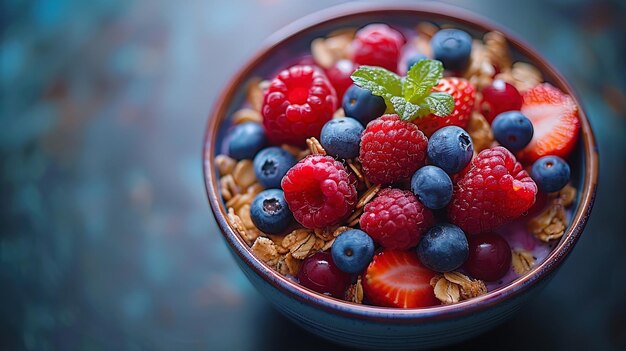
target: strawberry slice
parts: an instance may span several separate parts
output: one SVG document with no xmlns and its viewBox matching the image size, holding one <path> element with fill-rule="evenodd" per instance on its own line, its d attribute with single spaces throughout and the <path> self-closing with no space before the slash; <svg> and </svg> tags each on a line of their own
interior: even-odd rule
<svg viewBox="0 0 626 351">
<path fill-rule="evenodd" d="M 444 92 L 450 94 L 454 99 L 454 110 L 450 115 L 441 117 L 431 114 L 414 120 L 414 122 L 425 135 L 429 137 L 437 130 L 446 126 L 455 125 L 464 129 L 467 127 L 475 101 L 475 94 L 476 90 L 473 84 L 465 79 L 452 77 L 453 78 L 442 78 L 439 82 L 433 89 L 433 91 L 440 92 Z"/>
<path fill-rule="evenodd" d="M 422 265 L 414 252 L 389 250 L 384 250 L 376 255 L 368 267 L 363 282 L 364 293 L 371 303 L 379 306 L 403 308 L 417 308 L 435 305 L 439 303 L 434 294 L 434 290 L 429 281 L 437 274 Z"/>
<path fill-rule="evenodd" d="M 554 155 L 566 158 L 573 148 L 577 139 L 580 123 L 578 116 L 578 107 L 571 97 L 563 93 L 557 88 L 547 83 L 543 83 L 536 86 L 524 94 L 521 112 L 531 120 L 534 130 L 533 138 L 527 146 L 518 153 L 518 159 L 531 163 L 546 155 Z"/>
</svg>

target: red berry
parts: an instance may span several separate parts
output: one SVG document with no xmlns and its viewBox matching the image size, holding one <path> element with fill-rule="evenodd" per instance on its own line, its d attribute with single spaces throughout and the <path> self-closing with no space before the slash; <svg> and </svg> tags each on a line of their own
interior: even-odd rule
<svg viewBox="0 0 626 351">
<path fill-rule="evenodd" d="M 298 146 L 304 145 L 307 138 L 312 137 L 319 137 L 323 125 L 331 119 L 337 107 L 337 99 L 335 91 L 325 75 L 318 69 L 311 66 L 294 66 L 281 72 L 273 79 L 265 95 L 262 110 L 264 127 L 269 138 L 273 144 L 280 144 L 285 143 Z"/>
<path fill-rule="evenodd" d="M 365 206 L 363 214 L 360 219 L 360 228 L 370 235 L 375 242 L 388 249 L 397 249 L 401 250 L 414 247 L 418 244 L 422 234 L 433 224 L 434 220 L 433 214 L 430 210 L 420 203 L 413 193 L 409 191 L 396 189 L 384 189 L 379 192 L 376 198 Z"/>
<path fill-rule="evenodd" d="M 485 87 L 482 91 L 482 99 L 480 104 L 481 112 L 490 124 L 497 115 L 503 112 L 515 110 L 520 110 L 522 103 L 522 96 L 514 86 L 502 80 L 494 80 L 491 85 Z"/>
<path fill-rule="evenodd" d="M 351 74 L 359 67 L 350 60 L 340 60 L 332 66 L 326 70 L 326 74 L 330 82 L 335 89 L 339 103 L 342 101 L 345 91 L 351 86 L 353 82 L 351 78 Z"/>
<path fill-rule="evenodd" d="M 357 32 L 352 44 L 354 62 L 361 65 L 379 66 L 396 73 L 398 66 L 401 49 L 405 42 L 403 35 L 399 32 L 384 24 L 370 24 Z"/>
<path fill-rule="evenodd" d="M 345 291 L 350 283 L 350 275 L 338 269 L 332 259 L 332 255 L 327 252 L 318 252 L 304 260 L 298 275 L 298 279 L 301 285 L 317 292 L 338 298 L 344 298 Z"/>
<path fill-rule="evenodd" d="M 431 114 L 417 119 L 413 121 L 428 138 L 437 130 L 443 127 L 452 125 L 461 127 L 465 129 L 467 127 L 475 101 L 475 88 L 473 84 L 466 80 L 461 78 L 442 78 L 439 82 L 433 89 L 433 91 L 441 92 L 445 92 L 453 96 L 454 100 L 454 109 L 451 115 L 440 117 Z"/>
<path fill-rule="evenodd" d="M 384 250 L 376 255 L 368 267 L 363 282 L 364 294 L 371 303 L 378 306 L 405 308 L 418 308 L 436 305 L 440 302 L 435 298 L 433 287 L 429 283 L 436 274 L 422 265 L 418 259 L 416 253 L 405 251 Z"/>
<path fill-rule="evenodd" d="M 355 186 L 356 178 L 351 177 L 342 164 L 330 156 L 312 155 L 300 161 L 286 173 L 282 180 L 281 184 L 286 201 L 295 218 L 299 223 L 308 228 L 322 228 L 338 224 L 350 215 L 354 209 L 357 201 L 357 192 Z"/>
<path fill-rule="evenodd" d="M 362 135 L 360 147 L 360 158 L 366 176 L 372 183 L 384 184 L 407 179 L 419 168 L 424 165 L 428 141 L 422 132 L 412 123 L 400 120 L 397 115 L 384 115 L 368 124 Z"/>
<path fill-rule="evenodd" d="M 511 264 L 511 250 L 509 244 L 500 236 L 496 234 L 485 233 L 468 237 L 469 245 L 469 255 L 464 267 L 470 275 L 476 278 L 487 281 L 496 281 L 501 278 L 509 271 Z"/>
<path fill-rule="evenodd" d="M 498 146 L 493 148 L 484 150 L 476 156 L 468 166 L 457 176 L 452 199 L 448 208 L 448 214 L 451 221 L 460 227 L 468 234 L 476 234 L 489 231 L 524 214 L 534 204 L 537 191 L 537 186 L 521 165 L 509 151 L 503 147 Z"/>
<path fill-rule="evenodd" d="M 578 117 L 578 107 L 572 98 L 548 83 L 538 85 L 525 93 L 523 97 L 522 113 L 529 118 L 533 125 L 534 131 L 533 137 L 525 149 L 518 153 L 518 157 L 523 161 L 531 163 L 544 156 L 551 155 L 566 158 L 572 150 L 577 140 L 580 124 Z"/>
</svg>

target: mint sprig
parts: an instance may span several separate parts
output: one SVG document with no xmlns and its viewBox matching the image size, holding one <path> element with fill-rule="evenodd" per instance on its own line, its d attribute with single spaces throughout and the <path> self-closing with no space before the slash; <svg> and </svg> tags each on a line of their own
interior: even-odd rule
<svg viewBox="0 0 626 351">
<path fill-rule="evenodd" d="M 424 59 L 419 61 L 410 68 L 406 77 L 401 77 L 396 74 L 381 67 L 367 66 L 361 66 L 352 74 L 351 78 L 357 86 L 371 91 L 373 95 L 380 96 L 385 100 L 388 109 L 398 114 L 401 119 L 410 121 L 431 114 L 441 117 L 452 113 L 454 106 L 454 99 L 450 94 L 439 92 L 431 92 L 433 88 L 443 76 L 443 66 L 440 61 Z"/>
</svg>

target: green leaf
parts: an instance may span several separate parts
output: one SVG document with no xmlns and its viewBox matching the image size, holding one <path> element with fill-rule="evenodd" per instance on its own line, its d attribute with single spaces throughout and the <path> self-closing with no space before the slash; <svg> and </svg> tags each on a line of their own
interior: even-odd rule
<svg viewBox="0 0 626 351">
<path fill-rule="evenodd" d="M 408 100 L 412 102 L 417 103 L 429 94 L 433 88 L 443 76 L 443 66 L 441 61 L 424 59 L 419 61 L 410 68 L 404 81 L 403 92 L 403 96 Z"/>
<path fill-rule="evenodd" d="M 383 68 L 371 66 L 361 66 L 350 76 L 356 85 L 364 89 L 371 91 L 373 95 L 380 96 L 384 98 L 388 105 L 391 105 L 391 96 L 402 96 L 402 81 L 400 77 L 394 73 Z"/>
<path fill-rule="evenodd" d="M 424 98 L 423 102 L 420 103 L 419 106 L 433 114 L 440 117 L 446 116 L 452 113 L 454 108 L 454 98 L 450 94 L 441 92 L 433 92 Z"/>
<path fill-rule="evenodd" d="M 410 121 L 414 119 L 420 107 L 408 101 L 404 98 L 400 96 L 391 96 L 391 102 L 394 109 L 398 115 L 402 120 Z"/>
</svg>

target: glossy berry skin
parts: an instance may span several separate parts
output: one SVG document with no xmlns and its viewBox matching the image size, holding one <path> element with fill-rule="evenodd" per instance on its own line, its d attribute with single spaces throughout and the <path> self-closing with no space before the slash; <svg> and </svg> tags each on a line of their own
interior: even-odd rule
<svg viewBox="0 0 626 351">
<path fill-rule="evenodd" d="M 264 129 L 259 123 L 251 122 L 246 122 L 235 126 L 229 136 L 227 142 L 228 152 L 229 156 L 238 160 L 245 159 L 252 159 L 258 151 L 262 149 L 266 145 L 267 141 L 266 135 Z"/>
<path fill-rule="evenodd" d="M 558 156 L 545 156 L 534 162 L 531 171 L 531 176 L 541 191 L 546 192 L 555 192 L 560 190 L 570 181 L 570 168 L 567 162 Z"/>
<path fill-rule="evenodd" d="M 279 189 L 269 189 L 261 192 L 255 197 L 250 207 L 250 214 L 252 221 L 258 229 L 265 233 L 276 234 L 283 233 L 290 226 L 293 221 L 293 216 L 285 200 L 283 191 Z"/>
<path fill-rule="evenodd" d="M 451 222 L 461 228 L 466 234 L 471 235 L 490 231 L 520 216 L 530 209 L 534 203 L 537 192 L 537 186 L 511 152 L 503 147 L 499 146 L 481 151 L 461 173 L 456 177 L 453 197 L 448 207 L 448 216 Z"/>
<path fill-rule="evenodd" d="M 530 141 L 533 135 L 533 126 L 529 119 L 520 112 L 518 111 L 508 111 L 500 114 L 495 118 L 492 124 L 492 129 L 495 139 L 503 146 L 513 152 L 523 149 Z"/>
<path fill-rule="evenodd" d="M 408 58 L 406 63 L 407 67 L 406 71 L 408 72 L 412 66 L 421 60 L 426 59 L 428 58 L 425 55 L 421 54 L 415 54 Z"/>
<path fill-rule="evenodd" d="M 496 281 L 502 278 L 510 269 L 512 256 L 509 244 L 501 236 L 491 233 L 485 233 L 469 237 L 469 255 L 464 267 L 472 277 L 486 281 Z"/>
<path fill-rule="evenodd" d="M 353 61 L 360 65 L 379 66 L 393 72 L 397 71 L 401 49 L 405 42 L 405 40 L 401 33 L 385 24 L 370 24 L 357 31 L 355 38 L 352 43 Z"/>
<path fill-rule="evenodd" d="M 325 70 L 326 75 L 328 78 L 331 84 L 335 89 L 337 96 L 339 102 L 341 102 L 346 91 L 353 83 L 351 76 L 358 67 L 359 66 L 355 64 L 349 60 L 344 59 L 338 61 L 332 66 Z"/>
<path fill-rule="evenodd" d="M 361 88 L 355 85 L 351 85 L 344 95 L 342 105 L 344 113 L 347 117 L 351 117 L 361 122 L 364 127 L 371 121 L 383 115 L 386 109 L 386 105 L 384 100 L 382 97 L 373 95 L 369 90 Z"/>
<path fill-rule="evenodd" d="M 453 77 L 448 77 L 440 80 L 438 84 L 432 90 L 436 92 L 444 92 L 450 94 L 454 99 L 454 107 L 453 111 L 450 115 L 441 117 L 431 114 L 414 120 L 414 122 L 428 138 L 436 131 L 446 126 L 457 126 L 463 128 L 467 127 L 471 116 L 472 110 L 474 106 L 476 89 L 472 83 L 465 79 Z"/>
<path fill-rule="evenodd" d="M 344 272 L 349 273 L 358 273 L 365 269 L 369 264 L 373 257 L 375 248 L 374 243 L 371 237 L 361 230 L 355 229 L 351 229 L 340 234 L 333 243 L 331 249 L 333 260 L 338 268 Z"/>
<path fill-rule="evenodd" d="M 427 152 L 430 163 L 442 169 L 449 174 L 454 174 L 460 172 L 471 161 L 473 154 L 473 146 L 471 138 L 467 132 L 461 128 L 456 126 L 449 126 L 441 129 L 434 133 L 429 140 Z"/>
<path fill-rule="evenodd" d="M 423 264 L 430 269 L 439 272 L 450 272 L 462 266 L 468 256 L 469 248 L 467 239 L 464 232 L 458 226 L 447 223 L 442 223 L 434 226 L 427 231 L 422 237 L 417 249 L 418 257 Z"/>
<path fill-rule="evenodd" d="M 279 73 L 271 82 L 269 87 L 265 94 L 262 108 L 263 124 L 269 140 L 272 144 L 279 145 L 284 143 L 297 146 L 303 146 L 307 138 L 312 137 L 319 138 L 322 126 L 331 119 L 337 107 L 337 100 L 336 93 L 328 79 L 321 70 L 310 66 L 294 66 Z"/>
<path fill-rule="evenodd" d="M 289 170 L 282 180 L 281 185 L 285 193 L 285 198 L 297 221 L 305 227 L 313 229 L 336 225 L 349 216 L 354 209 L 357 202 L 357 192 L 355 186 L 355 179 L 351 177 L 342 164 L 330 156 L 316 155 L 310 155 L 299 162 Z"/>
<path fill-rule="evenodd" d="M 301 285 L 319 293 L 338 298 L 343 299 L 348 286 L 350 283 L 350 275 L 341 271 L 335 264 L 330 253 L 326 252 L 318 252 L 304 260 L 297 277 Z"/>
<path fill-rule="evenodd" d="M 404 308 L 415 308 L 426 307 L 440 304 L 429 281 L 437 274 L 422 265 L 413 251 L 384 250 L 375 255 L 363 278 L 363 286 L 364 294 L 368 301 L 377 306 Z"/>
<path fill-rule="evenodd" d="M 427 165 L 417 170 L 414 174 L 411 180 L 411 189 L 421 203 L 426 207 L 432 209 L 441 209 L 447 206 L 452 197 L 453 191 L 453 185 L 451 179 L 447 173 L 440 168 L 432 165 Z"/>
<path fill-rule="evenodd" d="M 349 159 L 357 157 L 359 154 L 359 150 L 361 135 L 364 130 L 363 125 L 355 119 L 348 117 L 341 117 L 339 118 L 334 118 L 326 123 L 322 129 L 320 140 L 320 142 L 329 155 L 343 159 Z"/>
<path fill-rule="evenodd" d="M 417 200 L 417 199 L 410 191 L 404 190 L 386 188 L 379 191 L 376 197 L 365 206 L 363 214 L 360 219 L 360 228 L 370 235 L 374 241 L 385 248 L 402 250 L 411 248 L 417 245 L 422 234 L 433 224 L 434 220 L 432 212 Z"/>
<path fill-rule="evenodd" d="M 434 59 L 441 61 L 445 69 L 456 72 L 461 72 L 468 66 L 472 45 L 472 37 L 467 33 L 458 29 L 441 29 L 431 38 L 431 45 L 433 52 Z"/>
<path fill-rule="evenodd" d="M 399 119 L 398 115 L 384 115 L 368 124 L 361 138 L 360 158 L 366 177 L 372 182 L 378 184 L 386 184 L 407 179 L 419 168 L 424 165 L 428 141 L 422 132 L 414 124 Z"/>
<path fill-rule="evenodd" d="M 279 147 L 269 147 L 262 150 L 254 157 L 253 166 L 256 177 L 260 184 L 267 189 L 274 188 L 280 188 L 281 181 L 283 177 L 291 167 L 293 167 L 297 162 L 294 156 L 285 150 Z"/>
<path fill-rule="evenodd" d="M 481 112 L 490 124 L 496 116 L 503 112 L 516 110 L 519 111 L 522 105 L 522 97 L 518 90 L 512 85 L 502 80 L 496 79 L 488 86 L 482 90 L 482 99 L 480 103 Z"/>
</svg>

